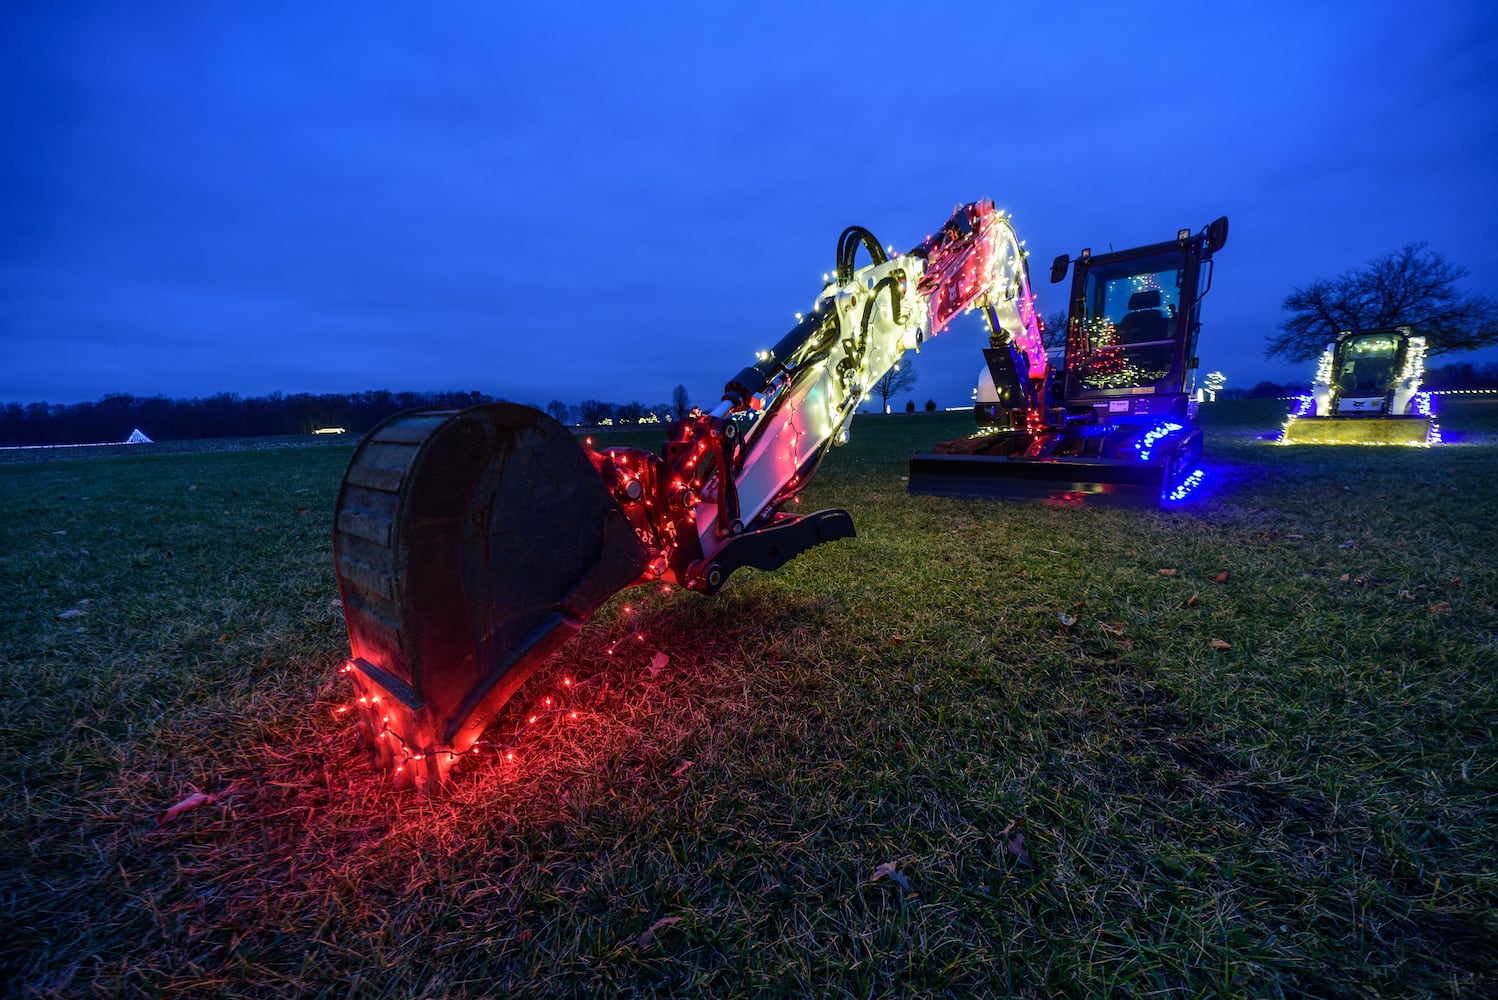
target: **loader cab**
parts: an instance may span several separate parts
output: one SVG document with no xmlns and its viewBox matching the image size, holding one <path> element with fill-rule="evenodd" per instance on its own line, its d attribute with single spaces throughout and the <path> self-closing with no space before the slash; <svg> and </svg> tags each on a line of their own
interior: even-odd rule
<svg viewBox="0 0 1498 1000">
<path fill-rule="evenodd" d="M 1313 391 L 1318 414 L 1332 416 L 1399 416 L 1408 414 L 1412 403 L 1420 392 L 1425 358 L 1425 338 L 1414 335 L 1409 326 L 1345 331 L 1330 345 L 1319 366 Z"/>
<path fill-rule="evenodd" d="M 1408 338 L 1393 330 L 1352 334 L 1343 338 L 1335 347 L 1331 378 L 1337 413 L 1343 414 L 1382 413 L 1388 410 L 1389 398 L 1397 380 L 1397 373 L 1403 365 L 1407 351 Z"/>
<path fill-rule="evenodd" d="M 1182 229 L 1176 240 L 1094 256 L 1087 250 L 1074 262 L 1061 402 L 1069 419 L 1092 419 L 1099 423 L 1153 422 L 1163 419 L 1191 420 L 1195 415 L 1194 388 L 1200 299 L 1210 285 L 1211 255 L 1225 243 L 1227 225 L 1224 217 L 1194 236 Z M 1065 277 L 1064 258 L 1059 258 L 1051 271 L 1053 282 Z"/>
</svg>

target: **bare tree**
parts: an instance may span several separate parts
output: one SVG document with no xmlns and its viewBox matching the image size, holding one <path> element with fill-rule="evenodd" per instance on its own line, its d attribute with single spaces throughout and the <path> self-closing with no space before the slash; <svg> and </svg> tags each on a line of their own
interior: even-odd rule
<svg viewBox="0 0 1498 1000">
<path fill-rule="evenodd" d="M 1063 310 L 1057 310 L 1039 319 L 1043 346 L 1047 351 L 1065 347 L 1067 332 L 1067 312 Z"/>
<path fill-rule="evenodd" d="M 872 393 L 880 397 L 880 412 L 887 412 L 890 398 L 913 387 L 919 377 L 913 366 L 908 363 L 901 363 L 889 369 L 872 387 Z"/>
<path fill-rule="evenodd" d="M 569 418 L 572 408 L 566 403 L 560 400 L 553 400 L 546 406 L 546 412 L 554 419 L 561 423 L 565 424 L 569 423 Z"/>
<path fill-rule="evenodd" d="M 615 404 L 603 401 L 589 399 L 578 404 L 579 414 L 582 424 L 589 426 L 597 426 L 607 419 L 614 417 Z"/>
<path fill-rule="evenodd" d="M 1293 362 L 1313 359 L 1342 331 L 1407 325 L 1426 339 L 1428 355 L 1468 351 L 1498 343 L 1498 301 L 1490 297 L 1463 294 L 1455 285 L 1468 271 L 1446 260 L 1440 253 L 1426 251 L 1422 241 L 1368 262 L 1363 268 L 1348 271 L 1334 279 L 1320 279 L 1287 295 L 1282 305 L 1292 315 L 1280 324 L 1281 333 L 1269 337 L 1265 357 L 1281 356 Z"/>
<path fill-rule="evenodd" d="M 680 419 L 690 412 L 692 406 L 689 393 L 684 385 L 678 384 L 674 389 L 671 396 L 671 409 L 676 419 Z"/>
</svg>

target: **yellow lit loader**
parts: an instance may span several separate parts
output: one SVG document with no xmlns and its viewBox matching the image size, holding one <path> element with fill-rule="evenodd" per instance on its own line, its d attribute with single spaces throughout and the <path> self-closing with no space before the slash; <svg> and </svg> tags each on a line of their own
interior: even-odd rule
<svg viewBox="0 0 1498 1000">
<path fill-rule="evenodd" d="M 1427 446 L 1440 440 L 1429 391 L 1421 391 L 1426 347 L 1425 338 L 1413 335 L 1410 326 L 1341 332 L 1321 356 L 1311 395 L 1299 397 L 1278 443 L 1284 444 L 1339 444 Z"/>
</svg>

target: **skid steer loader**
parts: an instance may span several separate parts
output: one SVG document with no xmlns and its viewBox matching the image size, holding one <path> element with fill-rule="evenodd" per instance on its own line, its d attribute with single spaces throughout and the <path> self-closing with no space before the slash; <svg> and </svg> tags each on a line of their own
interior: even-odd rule
<svg viewBox="0 0 1498 1000">
<path fill-rule="evenodd" d="M 1341 332 L 1320 357 L 1311 395 L 1298 397 L 1280 436 L 1280 444 L 1358 444 L 1427 446 L 1441 441 L 1430 394 L 1421 390 L 1426 343 L 1407 326 Z"/>
</svg>

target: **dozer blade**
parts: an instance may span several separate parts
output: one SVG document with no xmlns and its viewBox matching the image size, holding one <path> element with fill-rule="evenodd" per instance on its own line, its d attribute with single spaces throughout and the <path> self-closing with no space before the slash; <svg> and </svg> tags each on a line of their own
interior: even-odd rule
<svg viewBox="0 0 1498 1000">
<path fill-rule="evenodd" d="M 394 769 L 399 784 L 414 782 L 423 792 L 444 783 L 455 755 L 467 751 L 496 711 L 547 656 L 568 640 L 607 598 L 640 579 L 647 559 L 637 537 L 580 445 L 563 425 L 530 407 L 500 403 L 461 410 L 414 410 L 399 414 L 375 428 L 358 447 L 346 473 L 335 511 L 334 558 L 352 652 L 352 675 L 359 698 L 360 732 L 382 766 Z"/>
<path fill-rule="evenodd" d="M 1069 458 L 1013 458 L 997 456 L 917 453 L 910 457 L 908 493 L 968 499 L 1004 499 L 1070 505 L 1107 506 L 1141 509 L 1159 508 L 1166 483 L 1167 464 L 1129 462 L 1120 460 Z"/>
<path fill-rule="evenodd" d="M 1183 498 L 1201 480 L 1202 472 L 1194 467 L 1203 450 L 1201 429 L 1193 427 L 1152 444 L 1147 455 L 1141 455 L 1137 430 L 1081 437 L 1053 431 L 996 433 L 940 442 L 935 451 L 910 456 L 909 493 L 972 499 L 1004 499 L 1057 504 L 1152 509 Z M 1094 451 L 1085 457 L 1074 452 L 1089 442 Z"/>
<path fill-rule="evenodd" d="M 1279 444 L 1384 445 L 1427 446 L 1431 439 L 1432 418 L 1427 416 L 1395 416 L 1391 417 L 1301 417 L 1290 420 L 1283 433 Z"/>
</svg>

